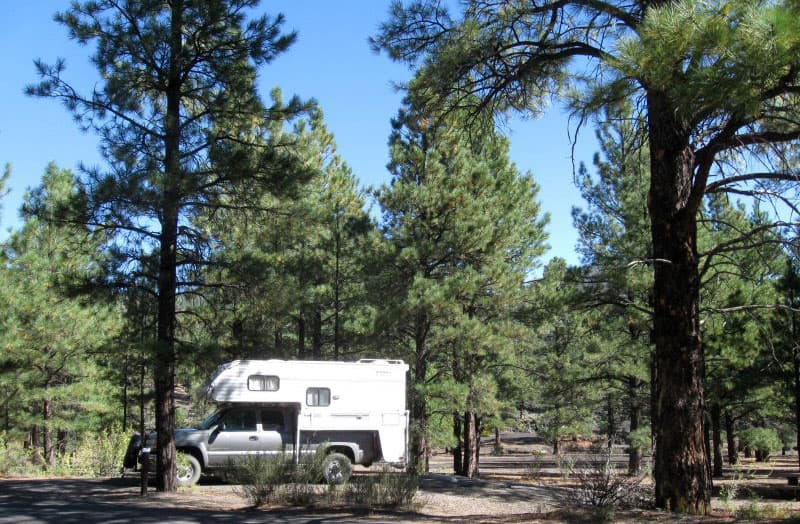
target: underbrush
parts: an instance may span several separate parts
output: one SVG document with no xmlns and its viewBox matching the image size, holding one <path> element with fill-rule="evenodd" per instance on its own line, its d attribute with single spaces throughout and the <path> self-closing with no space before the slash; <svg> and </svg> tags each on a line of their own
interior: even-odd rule
<svg viewBox="0 0 800 524">
<path fill-rule="evenodd" d="M 298 465 L 294 464 L 291 455 L 253 456 L 240 460 L 226 468 L 225 478 L 239 485 L 235 492 L 256 507 L 268 504 L 298 506 L 329 506 L 344 505 L 369 509 L 386 508 L 410 508 L 419 485 L 417 476 L 385 470 L 379 473 L 356 477 L 341 485 L 320 485 L 326 455 L 320 451 Z"/>
<path fill-rule="evenodd" d="M 85 433 L 74 438 L 64 451 L 56 454 L 54 465 L 47 465 L 41 461 L 41 449 L 35 451 L 18 440 L 9 439 L 6 434 L 0 434 L 0 476 L 20 476 L 25 477 L 46 475 L 91 478 L 111 477 L 120 474 L 129 436 L 117 427 L 97 433 Z"/>
<path fill-rule="evenodd" d="M 574 476 L 578 483 L 577 493 L 579 502 L 592 508 L 598 521 L 613 521 L 616 510 L 649 507 L 652 496 L 644 482 L 645 475 L 632 476 L 612 463 L 610 452 L 601 452 L 589 458 L 590 465 L 586 467 L 575 469 Z"/>
</svg>

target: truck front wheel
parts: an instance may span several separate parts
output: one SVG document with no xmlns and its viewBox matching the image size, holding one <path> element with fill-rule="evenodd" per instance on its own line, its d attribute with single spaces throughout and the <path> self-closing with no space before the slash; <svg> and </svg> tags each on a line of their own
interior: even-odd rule
<svg viewBox="0 0 800 524">
<path fill-rule="evenodd" d="M 176 465 L 177 475 L 177 485 L 182 487 L 195 485 L 199 481 L 202 470 L 200 463 L 196 457 L 189 453 L 179 452 L 177 455 Z"/>
<path fill-rule="evenodd" d="M 327 455 L 324 463 L 323 472 L 323 476 L 326 483 L 331 484 L 342 484 L 348 481 L 352 473 L 352 465 L 350 459 L 343 454 L 334 452 Z"/>
</svg>

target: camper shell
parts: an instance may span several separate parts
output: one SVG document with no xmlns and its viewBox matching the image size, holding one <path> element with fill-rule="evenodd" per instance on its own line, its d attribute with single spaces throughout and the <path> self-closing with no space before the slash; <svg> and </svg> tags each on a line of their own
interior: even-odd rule
<svg viewBox="0 0 800 524">
<path fill-rule="evenodd" d="M 218 404 L 218 409 L 196 428 L 177 430 L 175 436 L 176 447 L 188 461 L 188 465 L 179 471 L 179 484 L 190 485 L 198 480 L 201 473 L 224 467 L 242 457 L 267 454 L 290 454 L 299 462 L 305 453 L 315 453 L 321 448 L 326 453 L 325 480 L 335 482 L 345 481 L 353 464 L 369 466 L 378 461 L 402 468 L 407 465 L 409 430 L 409 413 L 406 407 L 406 377 L 409 366 L 400 360 L 364 359 L 354 362 L 272 360 L 237 360 L 221 365 L 207 384 L 207 399 Z M 152 433 L 142 447 L 156 441 Z"/>
</svg>

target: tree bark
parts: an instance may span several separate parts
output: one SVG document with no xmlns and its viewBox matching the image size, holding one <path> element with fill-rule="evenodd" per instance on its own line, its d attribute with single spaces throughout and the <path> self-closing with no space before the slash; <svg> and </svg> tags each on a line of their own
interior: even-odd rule
<svg viewBox="0 0 800 524">
<path fill-rule="evenodd" d="M 31 460 L 34 465 L 41 465 L 43 462 L 42 457 L 42 453 L 40 447 L 40 429 L 38 425 L 35 425 L 31 427 L 29 435 L 30 448 L 32 452 Z"/>
<path fill-rule="evenodd" d="M 456 443 L 453 449 L 453 470 L 456 475 L 463 475 L 464 468 L 463 451 L 463 442 L 462 415 L 456 411 L 453 415 L 453 433 Z"/>
<path fill-rule="evenodd" d="M 712 477 L 721 477 L 723 474 L 723 462 L 721 436 L 721 407 L 717 401 L 711 404 L 711 418 L 713 449 L 713 466 Z"/>
<path fill-rule="evenodd" d="M 411 390 L 411 414 L 413 422 L 412 433 L 411 466 L 418 473 L 427 473 L 429 469 L 429 447 L 427 439 L 427 405 L 424 392 L 419 389 L 426 384 L 428 358 L 426 342 L 428 331 L 428 317 L 422 312 L 416 314 L 415 323 L 415 353 L 414 380 Z"/>
<path fill-rule="evenodd" d="M 704 358 L 699 317 L 699 280 L 696 230 L 696 213 L 701 199 L 693 190 L 694 158 L 689 141 L 689 124 L 679 120 L 679 112 L 669 102 L 666 94 L 650 90 L 647 94 L 651 176 L 648 200 L 653 244 L 654 288 L 653 338 L 655 343 L 657 384 L 655 422 L 656 446 L 654 470 L 656 506 L 674 511 L 705 515 L 710 503 L 711 485 L 704 439 Z"/>
<path fill-rule="evenodd" d="M 158 279 L 158 316 L 156 354 L 154 373 L 156 407 L 157 451 L 156 485 L 159 491 L 176 491 L 176 453 L 174 436 L 175 426 L 175 402 L 174 395 L 176 356 L 175 351 L 177 278 L 177 241 L 181 193 L 179 189 L 182 176 L 180 157 L 181 128 L 180 124 L 182 39 L 183 19 L 183 6 L 181 1 L 171 2 L 170 55 L 166 94 L 166 107 L 164 148 L 164 184 L 161 211 L 160 255 Z"/>
<path fill-rule="evenodd" d="M 630 432 L 633 433 L 640 427 L 640 419 L 641 407 L 636 395 L 636 379 L 632 376 L 628 381 L 628 393 L 630 405 Z M 641 452 L 640 447 L 629 440 L 629 451 L 628 474 L 635 475 L 639 473 L 641 469 Z"/>
<path fill-rule="evenodd" d="M 607 447 L 610 451 L 613 447 L 613 444 L 617 430 L 615 420 L 615 412 L 612 399 L 609 397 L 607 400 Z"/>
<path fill-rule="evenodd" d="M 727 447 L 728 461 L 730 465 L 734 465 L 738 463 L 738 449 L 735 434 L 735 423 L 730 411 L 726 410 L 724 415 Z"/>
<path fill-rule="evenodd" d="M 464 446 L 462 475 L 468 478 L 473 478 L 478 475 L 479 459 L 479 420 L 474 411 L 468 411 L 464 413 L 463 424 L 463 440 Z"/>
<path fill-rule="evenodd" d="M 312 336 L 312 358 L 319 361 L 322 357 L 322 314 L 319 307 L 316 307 L 313 315 Z"/>
<path fill-rule="evenodd" d="M 53 432 L 50 426 L 50 421 L 52 417 L 52 406 L 50 400 L 45 400 L 43 404 L 43 450 L 45 462 L 48 467 L 53 467 L 56 465 L 55 454 L 55 447 L 53 437 Z"/>
<path fill-rule="evenodd" d="M 298 359 L 303 360 L 306 358 L 305 336 L 306 330 L 306 323 L 304 315 L 301 311 L 296 318 L 297 326 L 297 336 L 298 340 L 297 357 Z"/>
</svg>

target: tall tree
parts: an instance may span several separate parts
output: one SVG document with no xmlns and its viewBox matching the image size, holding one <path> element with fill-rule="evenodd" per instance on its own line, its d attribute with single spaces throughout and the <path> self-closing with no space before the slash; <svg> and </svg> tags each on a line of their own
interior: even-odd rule
<svg viewBox="0 0 800 524">
<path fill-rule="evenodd" d="M 121 326 L 119 310 L 112 297 L 88 285 L 102 276 L 102 250 L 97 250 L 104 234 L 71 224 L 70 213 L 80 212 L 85 201 L 71 172 L 62 170 L 51 164 L 44 175 L 42 185 L 25 197 L 22 229 L 14 233 L 0 256 L 4 283 L 0 298 L 4 314 L 0 323 L 0 387 L 6 394 L 6 410 L 12 402 L 16 408 L 14 429 L 27 428 L 31 433 L 31 440 L 42 446 L 34 452 L 49 466 L 55 466 L 57 448 L 65 449 L 67 433 L 96 428 L 107 413 L 112 390 L 97 356 L 115 339 Z M 6 421 L 13 415 L 7 411 Z"/>
<path fill-rule="evenodd" d="M 73 4 L 67 11 L 56 14 L 56 20 L 68 29 L 70 37 L 82 44 L 97 44 L 92 59 L 100 74 L 100 86 L 84 96 L 62 77 L 65 67 L 62 59 L 51 65 L 37 61 L 41 82 L 28 88 L 30 95 L 60 99 L 82 127 L 96 131 L 100 137 L 102 153 L 112 168 L 107 173 L 94 170 L 85 172 L 90 204 L 90 223 L 116 232 L 115 245 L 127 255 L 126 266 L 142 273 L 148 269 L 135 261 L 155 251 L 160 259 L 156 271 L 145 275 L 156 298 L 158 315 L 154 369 L 155 379 L 157 442 L 157 489 L 175 491 L 174 399 L 178 294 L 196 285 L 190 270 L 203 262 L 202 239 L 191 226 L 190 217 L 200 210 L 222 205 L 226 191 L 245 191 L 257 183 L 271 183 L 283 173 L 275 165 L 280 155 L 266 145 L 267 121 L 291 114 L 293 107 L 264 107 L 255 90 L 256 69 L 287 49 L 295 39 L 295 34 L 281 34 L 282 16 L 246 20 L 246 15 L 258 5 L 258 0 L 189 0 L 125 2 L 101 0 Z"/>
<path fill-rule="evenodd" d="M 282 197 L 269 192 L 263 194 L 258 207 L 248 212 L 235 208 L 211 212 L 200 221 L 206 234 L 215 243 L 214 266 L 206 269 L 204 280 L 216 287 L 203 293 L 215 317 L 206 323 L 217 330 L 210 337 L 225 345 L 230 356 L 275 356 L 305 359 L 340 358 L 358 353 L 361 348 L 354 328 L 365 304 L 362 255 L 368 251 L 368 234 L 373 228 L 365 209 L 363 192 L 358 189 L 355 177 L 337 153 L 333 135 L 326 128 L 321 110 L 315 109 L 291 129 L 281 131 L 292 145 L 310 179 L 298 194 Z"/>
<path fill-rule="evenodd" d="M 767 339 L 768 345 L 772 359 L 769 375 L 777 379 L 780 389 L 784 391 L 786 398 L 791 398 L 793 410 L 793 420 L 796 446 L 800 447 L 800 270 L 796 256 L 787 256 L 785 271 L 777 283 L 780 304 L 784 307 L 775 312 L 772 321 L 772 328 Z"/>
<path fill-rule="evenodd" d="M 742 0 L 706 3 L 689 0 L 664 0 L 623 3 L 611 0 L 589 3 L 579 0 L 532 2 L 467 0 L 456 18 L 437 0 L 417 0 L 404 5 L 394 2 L 389 20 L 372 43 L 396 59 L 422 64 L 421 92 L 436 106 L 471 108 L 474 115 L 494 116 L 512 110 L 537 113 L 552 95 L 562 96 L 584 115 L 611 102 L 636 97 L 642 102 L 650 155 L 648 203 L 652 241 L 654 328 L 657 391 L 655 476 L 656 505 L 678 511 L 705 513 L 711 498 L 703 431 L 704 404 L 703 379 L 705 373 L 699 310 L 700 279 L 696 221 L 705 194 L 729 191 L 756 196 L 773 195 L 791 208 L 784 184 L 797 184 L 792 145 L 800 135 L 796 98 L 800 71 L 800 17 L 795 3 Z M 747 161 L 758 157 L 760 164 Z"/>
<path fill-rule="evenodd" d="M 456 416 L 460 454 L 454 460 L 457 472 L 471 477 L 476 475 L 481 416 L 493 415 L 495 379 L 489 372 L 490 366 L 507 359 L 512 347 L 508 325 L 520 299 L 527 273 L 533 269 L 544 248 L 544 223 L 536 199 L 538 189 L 530 175 L 521 175 L 508 158 L 508 142 L 487 129 L 484 134 L 467 135 L 454 117 L 438 121 L 423 117 L 410 102 L 393 123 L 394 131 L 390 140 L 392 183 L 380 189 L 376 195 L 383 212 L 384 235 L 390 246 L 384 296 L 396 297 L 382 309 L 410 358 L 414 375 L 411 402 L 414 433 L 412 454 L 419 469 L 427 469 L 429 426 L 429 394 L 447 397 Z M 446 383 L 453 387 L 448 392 L 438 387 Z"/>
<path fill-rule="evenodd" d="M 648 166 L 646 141 L 632 108 L 629 104 L 604 108 L 596 134 L 601 150 L 595 157 L 596 174 L 592 174 L 581 164 L 577 183 L 587 209 L 573 208 L 573 222 L 579 234 L 578 248 L 585 266 L 577 306 L 603 309 L 604 321 L 595 325 L 603 334 L 604 343 L 594 346 L 601 351 L 592 357 L 597 360 L 586 368 L 595 370 L 596 377 L 624 392 L 632 439 L 630 443 L 629 472 L 639 471 L 641 454 L 636 433 L 642 424 L 647 402 L 641 397 L 647 397 L 651 390 L 652 351 L 648 336 L 652 327 L 652 272 L 648 266 L 639 262 L 651 258 L 651 245 L 648 228 L 649 219 L 646 202 Z"/>
</svg>

